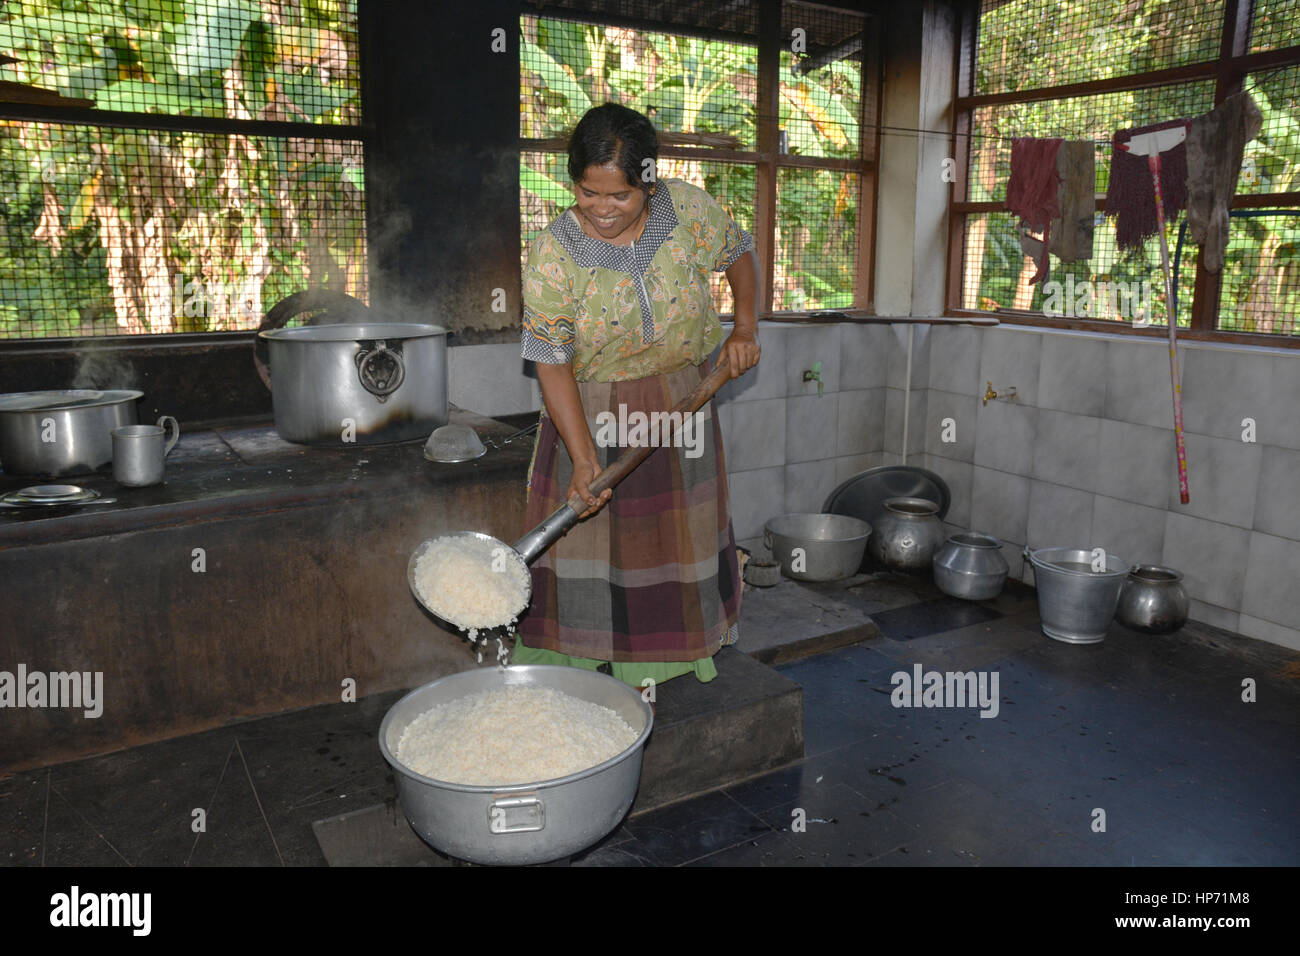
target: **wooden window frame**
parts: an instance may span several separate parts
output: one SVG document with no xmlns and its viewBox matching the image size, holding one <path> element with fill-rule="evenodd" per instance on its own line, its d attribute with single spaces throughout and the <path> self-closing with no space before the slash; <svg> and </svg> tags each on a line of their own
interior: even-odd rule
<svg viewBox="0 0 1300 956">
<path fill-rule="evenodd" d="M 950 190 L 948 223 L 949 233 L 945 300 L 950 316 L 996 318 L 1008 323 L 1168 339 L 1168 331 L 1159 327 L 1133 328 L 1130 324 L 1107 320 L 1050 317 L 1041 313 L 1006 309 L 995 312 L 962 308 L 963 253 L 967 215 L 1005 211 L 1002 201 L 969 201 L 968 194 L 972 110 L 984 106 L 1050 100 L 1213 80 L 1215 106 L 1244 88 L 1246 75 L 1263 69 L 1300 64 L 1300 45 L 1253 53 L 1249 52 L 1248 30 L 1254 10 L 1254 0 L 1225 0 L 1219 56 L 1216 60 L 1119 77 L 1010 92 L 975 94 L 972 89 L 978 40 L 981 0 L 965 0 L 961 11 L 960 34 L 955 48 L 953 153 L 958 159 L 955 182 Z M 1189 328 L 1179 327 L 1177 336 L 1181 339 L 1295 349 L 1300 349 L 1300 334 L 1221 331 L 1214 328 L 1222 275 L 1208 273 L 1198 252 Z M 1300 192 L 1235 195 L 1230 206 L 1235 209 L 1295 208 L 1300 205 Z M 1104 209 L 1104 196 L 1096 197 L 1096 210 Z"/>
<path fill-rule="evenodd" d="M 880 18 L 868 11 L 787 0 L 758 0 L 759 22 L 758 40 L 750 35 L 557 8 L 525 6 L 520 15 L 725 41 L 757 47 L 756 142 L 754 151 L 661 144 L 659 154 L 662 158 L 699 161 L 728 162 L 756 167 L 753 235 L 760 268 L 760 295 L 756 309 L 759 319 L 815 323 L 874 317 L 874 249 L 882 78 L 879 39 Z M 780 56 L 788 38 L 782 36 L 783 2 L 862 16 L 878 29 L 866 29 L 859 79 L 859 156 L 855 159 L 784 154 L 779 151 Z M 812 311 L 773 311 L 777 183 L 781 169 L 820 169 L 849 171 L 859 176 L 853 305 L 848 309 Z M 568 143 L 562 138 L 519 138 L 519 152 L 566 153 Z"/>
</svg>

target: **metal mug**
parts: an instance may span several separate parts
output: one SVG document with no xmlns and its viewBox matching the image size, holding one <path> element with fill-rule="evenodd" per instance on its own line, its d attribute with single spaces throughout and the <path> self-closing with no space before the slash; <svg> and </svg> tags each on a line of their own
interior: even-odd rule
<svg viewBox="0 0 1300 956">
<path fill-rule="evenodd" d="M 120 484 L 133 487 L 142 487 L 162 483 L 165 458 L 179 440 L 179 424 L 173 416 L 162 415 L 156 425 L 129 425 L 112 429 L 114 479 Z M 172 434 L 171 439 L 165 439 L 167 422 L 171 424 Z"/>
</svg>

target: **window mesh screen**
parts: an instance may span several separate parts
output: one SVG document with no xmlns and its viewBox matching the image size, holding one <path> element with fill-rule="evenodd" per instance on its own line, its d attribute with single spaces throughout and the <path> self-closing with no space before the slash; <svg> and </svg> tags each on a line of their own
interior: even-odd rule
<svg viewBox="0 0 1300 956">
<path fill-rule="evenodd" d="M 1223 17 L 1223 0 L 1188 2 L 1154 2 L 1150 0 L 1024 0 L 983 0 L 976 61 L 975 93 L 993 93 L 1038 88 L 1128 75 L 1214 60 L 1218 56 Z"/>
<path fill-rule="evenodd" d="M 265 310 L 281 298 L 310 285 L 329 287 L 365 299 L 367 289 L 361 144 L 350 140 L 287 139 L 0 121 L 0 337 L 74 336 L 256 328 Z"/>
<path fill-rule="evenodd" d="M 788 152 L 795 155 L 848 158 L 859 156 L 861 145 L 862 58 L 866 34 L 866 17 L 847 12 L 839 13 L 801 4 L 787 4 L 784 9 L 782 35 L 788 45 L 781 52 L 780 89 L 780 129 L 786 133 Z"/>
<path fill-rule="evenodd" d="M 1263 115 L 1260 132 L 1253 141 L 1246 144 L 1237 191 L 1241 193 L 1265 193 L 1300 191 L 1300 66 L 1293 66 L 1268 73 L 1252 74 L 1247 79 L 1247 91 Z"/>
<path fill-rule="evenodd" d="M 1229 240 L 1221 282 L 1217 328 L 1225 331 L 1291 334 L 1300 333 L 1297 317 L 1300 313 L 1300 211 L 1292 210 L 1273 212 L 1236 210 L 1230 219 Z M 1179 288 L 1180 309 L 1190 302 L 1190 289 Z M 1194 260 L 1197 246 L 1189 243 L 1184 252 L 1185 258 Z"/>
<path fill-rule="evenodd" d="M 566 137 L 588 109 L 612 100 L 646 114 L 662 134 L 711 134 L 713 144 L 753 150 L 755 144 L 756 46 L 525 16 L 521 21 L 521 136 L 528 138 Z"/>
<path fill-rule="evenodd" d="M 851 307 L 853 301 L 857 240 L 857 208 L 861 177 L 857 174 L 830 170 L 785 168 L 779 171 L 778 180 L 776 243 L 773 310 L 794 311 Z"/>
<path fill-rule="evenodd" d="M 41 0 L 0 6 L 0 52 L 18 59 L 0 76 L 85 100 L 102 109 L 214 117 L 340 124 L 357 124 L 360 112 L 355 0 L 188 0 L 142 0 L 120 3 L 85 0 Z"/>
<path fill-rule="evenodd" d="M 1290 46 L 1300 43 L 1300 0 L 1255 0 L 1255 10 L 1251 35 L 1251 50 L 1255 52 Z"/>
</svg>

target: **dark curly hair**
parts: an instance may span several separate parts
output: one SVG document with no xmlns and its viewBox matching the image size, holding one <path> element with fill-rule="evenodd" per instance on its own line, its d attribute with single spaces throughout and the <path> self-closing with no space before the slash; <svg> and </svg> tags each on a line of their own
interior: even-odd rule
<svg viewBox="0 0 1300 956">
<path fill-rule="evenodd" d="M 656 131 L 648 118 L 641 113 L 616 103 L 610 102 L 590 110 L 583 116 L 572 133 L 569 144 L 568 172 L 573 183 L 578 184 L 588 168 L 613 163 L 624 172 L 629 184 L 646 192 L 655 179 L 654 162 L 657 158 L 658 142 Z M 651 170 L 651 178 L 648 182 L 643 175 L 647 168 Z M 653 161 L 648 168 L 645 164 L 646 159 Z"/>
</svg>

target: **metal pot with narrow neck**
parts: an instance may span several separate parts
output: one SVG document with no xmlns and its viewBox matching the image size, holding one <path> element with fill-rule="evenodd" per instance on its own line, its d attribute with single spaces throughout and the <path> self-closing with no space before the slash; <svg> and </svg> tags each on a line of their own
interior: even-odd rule
<svg viewBox="0 0 1300 956">
<path fill-rule="evenodd" d="M 886 500 L 872 524 L 872 532 L 868 544 L 868 552 L 878 564 L 890 570 L 911 572 L 930 570 L 935 553 L 945 539 L 945 530 L 942 522 L 938 517 L 939 505 L 930 500 L 910 497 L 897 497 Z"/>
<path fill-rule="evenodd" d="M 276 430 L 284 440 L 306 444 L 373 444 L 427 438 L 433 429 L 448 422 L 446 342 L 448 331 L 432 324 L 377 323 L 337 324 L 260 331 L 269 348 L 270 379 Z"/>
</svg>

